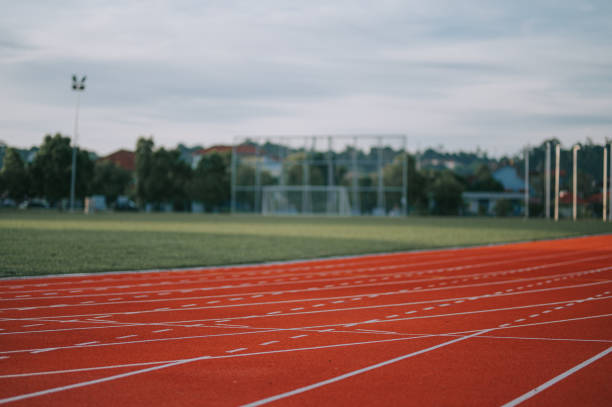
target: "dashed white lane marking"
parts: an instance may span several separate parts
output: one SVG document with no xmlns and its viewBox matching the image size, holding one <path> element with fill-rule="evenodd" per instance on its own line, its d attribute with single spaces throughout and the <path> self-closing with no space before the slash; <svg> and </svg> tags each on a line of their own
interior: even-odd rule
<svg viewBox="0 0 612 407">
<path fill-rule="evenodd" d="M 537 394 L 569 376 L 592 363 L 601 358 L 612 352 L 612 347 L 609 348 L 586 360 L 570 369 L 522 395 L 515 399 L 503 405 L 502 407 L 513 407 L 518 405 Z"/>
<path fill-rule="evenodd" d="M 274 343 L 278 343 L 280 341 L 276 340 L 271 341 L 265 342 L 260 344 L 260 346 L 266 346 Z"/>
<path fill-rule="evenodd" d="M 8 356 L 0 356 L 0 360 L 7 359 L 10 357 Z"/>
<path fill-rule="evenodd" d="M 173 330 L 169 328 L 167 329 L 163 329 L 152 331 L 154 333 L 158 333 L 165 332 Z"/>
<path fill-rule="evenodd" d="M 128 335 L 116 337 L 116 339 L 123 339 L 132 337 L 136 337 L 138 335 L 134 334 L 131 334 L 133 335 Z"/>
<path fill-rule="evenodd" d="M 282 312 L 280 311 L 274 311 L 272 312 L 268 312 L 267 315 L 272 315 L 279 314 Z"/>
<path fill-rule="evenodd" d="M 248 349 L 246 348 L 239 348 L 235 349 L 226 351 L 226 353 L 233 353 L 242 351 Z"/>
<path fill-rule="evenodd" d="M 193 307 L 198 305 L 196 304 L 186 304 L 184 305 L 180 306 L 182 307 Z"/>
<path fill-rule="evenodd" d="M 292 336 L 289 338 L 294 339 L 300 338 L 304 337 L 306 337 L 309 335 L 305 334 L 303 334 L 301 335 Z"/>
<path fill-rule="evenodd" d="M 89 341 L 91 342 L 87 342 L 76 344 L 74 345 L 76 346 L 81 346 L 92 345 L 100 342 L 98 341 Z"/>
<path fill-rule="evenodd" d="M 292 308 L 291 311 L 297 311 L 304 310 L 304 308 L 302 307 L 298 307 L 296 308 Z"/>
<path fill-rule="evenodd" d="M 29 327 L 42 326 L 45 324 L 39 323 L 35 324 L 31 324 L 21 326 L 25 328 Z"/>
</svg>

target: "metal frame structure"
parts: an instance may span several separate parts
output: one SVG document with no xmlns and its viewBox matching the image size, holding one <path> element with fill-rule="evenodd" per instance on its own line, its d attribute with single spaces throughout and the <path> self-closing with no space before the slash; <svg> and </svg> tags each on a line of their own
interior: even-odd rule
<svg viewBox="0 0 612 407">
<path fill-rule="evenodd" d="M 352 215 L 363 215 L 360 197 L 362 193 L 376 193 L 376 209 L 374 214 L 388 214 L 385 208 L 385 196 L 389 193 L 400 193 L 401 214 L 406 215 L 408 210 L 407 203 L 407 170 L 408 166 L 406 154 L 407 140 L 405 135 L 310 135 L 302 136 L 236 137 L 233 144 L 231 164 L 231 213 L 239 213 L 238 194 L 246 192 L 253 195 L 252 212 L 262 213 L 262 182 L 261 175 L 264 157 L 261 152 L 261 146 L 268 141 L 279 145 L 277 156 L 281 163 L 277 187 L 287 186 L 286 159 L 290 148 L 304 153 L 304 159 L 300 161 L 291 161 L 292 165 L 302 166 L 301 178 L 302 184 L 298 186 L 302 194 L 301 214 L 313 214 L 311 194 L 314 188 L 320 191 L 321 185 L 312 185 L 310 178 L 310 166 L 315 165 L 326 167 L 326 185 L 330 192 L 338 186 L 334 184 L 334 170 L 340 164 L 352 172 L 350 188 Z M 391 161 L 385 162 L 383 155 L 384 143 L 395 142 L 402 157 L 401 186 L 384 185 L 384 166 Z M 238 149 L 246 141 L 255 143 L 254 172 L 254 181 L 252 185 L 238 185 L 238 172 L 241 164 Z M 362 173 L 359 168 L 364 165 L 375 167 L 376 186 L 359 186 L 358 176 Z M 358 146 L 365 141 L 369 141 L 368 148 L 377 150 L 376 160 L 359 160 L 357 156 Z M 352 147 L 351 159 L 334 159 L 334 142 L 341 142 L 344 147 Z M 327 212 L 332 213 L 332 195 L 327 193 Z M 317 144 L 318 140 L 327 141 L 327 148 L 317 150 Z M 315 153 L 324 154 L 325 160 L 315 160 Z M 302 143 L 301 147 L 296 147 L 296 143 Z"/>
</svg>

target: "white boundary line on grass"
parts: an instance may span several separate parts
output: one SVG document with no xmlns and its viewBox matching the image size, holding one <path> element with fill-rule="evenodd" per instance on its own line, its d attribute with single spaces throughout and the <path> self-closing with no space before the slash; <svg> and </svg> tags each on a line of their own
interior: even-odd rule
<svg viewBox="0 0 612 407">
<path fill-rule="evenodd" d="M 553 385 L 601 358 L 612 352 L 612 346 L 590 358 L 577 365 L 561 374 L 542 384 L 513 400 L 505 404 L 501 407 L 513 407 L 518 405 Z"/>
<path fill-rule="evenodd" d="M 255 263 L 250 263 L 227 265 L 205 266 L 194 266 L 178 268 L 134 270 L 108 271 L 85 273 L 57 274 L 52 274 L 41 276 L 31 276 L 1 277 L 0 281 L 31 279 L 62 278 L 84 276 L 111 275 L 118 274 L 154 273 L 165 272 L 179 272 L 197 269 L 198 270 L 223 269 L 245 267 L 263 267 L 273 265 L 278 265 L 293 264 L 305 262 L 313 262 L 348 259 L 356 259 L 366 257 L 409 254 L 414 253 L 422 253 L 446 251 L 453 251 L 504 246 L 518 245 L 527 243 L 548 242 L 575 239 L 583 239 L 593 237 L 612 236 L 612 233 L 601 233 L 597 234 L 589 234 L 570 236 L 566 236 L 555 238 L 548 238 L 495 243 L 476 245 L 457 246 L 426 249 L 419 249 L 391 252 L 384 252 L 323 257 Z"/>
</svg>

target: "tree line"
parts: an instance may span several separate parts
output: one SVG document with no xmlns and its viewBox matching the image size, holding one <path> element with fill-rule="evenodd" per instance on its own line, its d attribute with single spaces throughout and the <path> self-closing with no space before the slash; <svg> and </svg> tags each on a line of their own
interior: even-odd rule
<svg viewBox="0 0 612 407">
<path fill-rule="evenodd" d="M 202 155 L 194 167 L 182 157 L 185 147 L 172 149 L 156 147 L 152 138 L 140 137 L 135 145 L 135 172 L 126 170 L 109 161 L 98 160 L 92 152 L 79 150 L 77 156 L 76 196 L 79 200 L 92 195 L 104 195 L 110 205 L 120 196 L 127 196 L 136 202 L 141 209 L 159 210 L 169 208 L 176 211 L 190 211 L 193 202 L 200 202 L 206 211 L 227 212 L 230 207 L 231 173 L 231 153 L 211 153 Z M 60 134 L 46 135 L 33 160 L 27 163 L 18 151 L 10 147 L 6 149 L 0 176 L 0 198 L 10 198 L 18 202 L 34 198 L 44 198 L 54 207 L 65 205 L 70 189 L 72 150 L 70 138 Z M 464 208 L 461 195 L 464 191 L 503 191 L 503 186 L 492 177 L 492 169 L 504 165 L 516 166 L 521 176 L 523 162 L 520 155 L 495 161 L 487 157 L 479 162 L 475 170 L 468 174 L 437 167 L 418 166 L 415 155 L 406 154 L 407 170 L 407 203 L 410 213 L 449 215 L 461 213 Z M 581 150 L 585 170 L 580 174 L 584 192 L 596 192 L 600 181 L 602 147 L 586 143 Z M 388 160 L 383 169 L 384 186 L 402 187 L 403 156 L 401 152 L 385 147 L 384 153 Z M 257 172 L 252 164 L 238 166 L 236 180 L 238 185 L 254 185 L 257 175 L 262 186 L 280 184 L 278 177 L 265 170 Z M 306 152 L 297 150 L 289 153 L 284 162 L 285 184 L 290 185 L 302 185 L 304 173 L 302 165 Z M 328 178 L 326 153 L 309 152 L 308 184 L 325 186 Z M 541 190 L 544 142 L 531 151 L 532 188 Z M 345 165 L 334 165 L 332 177 L 334 184 L 350 187 L 353 183 L 351 170 Z M 360 169 L 357 182 L 360 187 L 375 187 L 378 183 L 376 170 Z M 375 192 L 365 195 L 361 203 L 361 212 L 368 213 L 377 206 Z M 570 163 L 568 152 L 562 153 L 562 187 L 567 184 Z M 274 151 L 278 146 L 265 144 L 260 147 L 263 152 Z M 248 202 L 254 202 L 256 195 L 251 191 L 242 197 Z M 346 161 L 351 155 L 351 150 L 335 153 Z M 360 156 L 376 156 L 373 148 L 369 153 L 359 152 Z M 470 154 L 462 153 L 456 157 L 463 159 Z"/>
</svg>

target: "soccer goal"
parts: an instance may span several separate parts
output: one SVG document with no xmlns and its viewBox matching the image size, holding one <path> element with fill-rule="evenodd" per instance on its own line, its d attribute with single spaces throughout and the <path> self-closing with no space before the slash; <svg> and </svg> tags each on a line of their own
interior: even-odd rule
<svg viewBox="0 0 612 407">
<path fill-rule="evenodd" d="M 308 214 L 327 215 L 348 216 L 352 213 L 349 199 L 348 188 L 343 186 L 283 186 L 266 186 L 262 188 L 262 215 L 295 215 Z"/>
<path fill-rule="evenodd" d="M 297 215 L 405 215 L 407 211 L 407 170 L 406 137 L 402 135 L 361 135 L 312 136 L 266 136 L 236 138 L 232 148 L 231 177 L 231 213 L 260 213 L 266 215 L 292 214 Z"/>
</svg>

